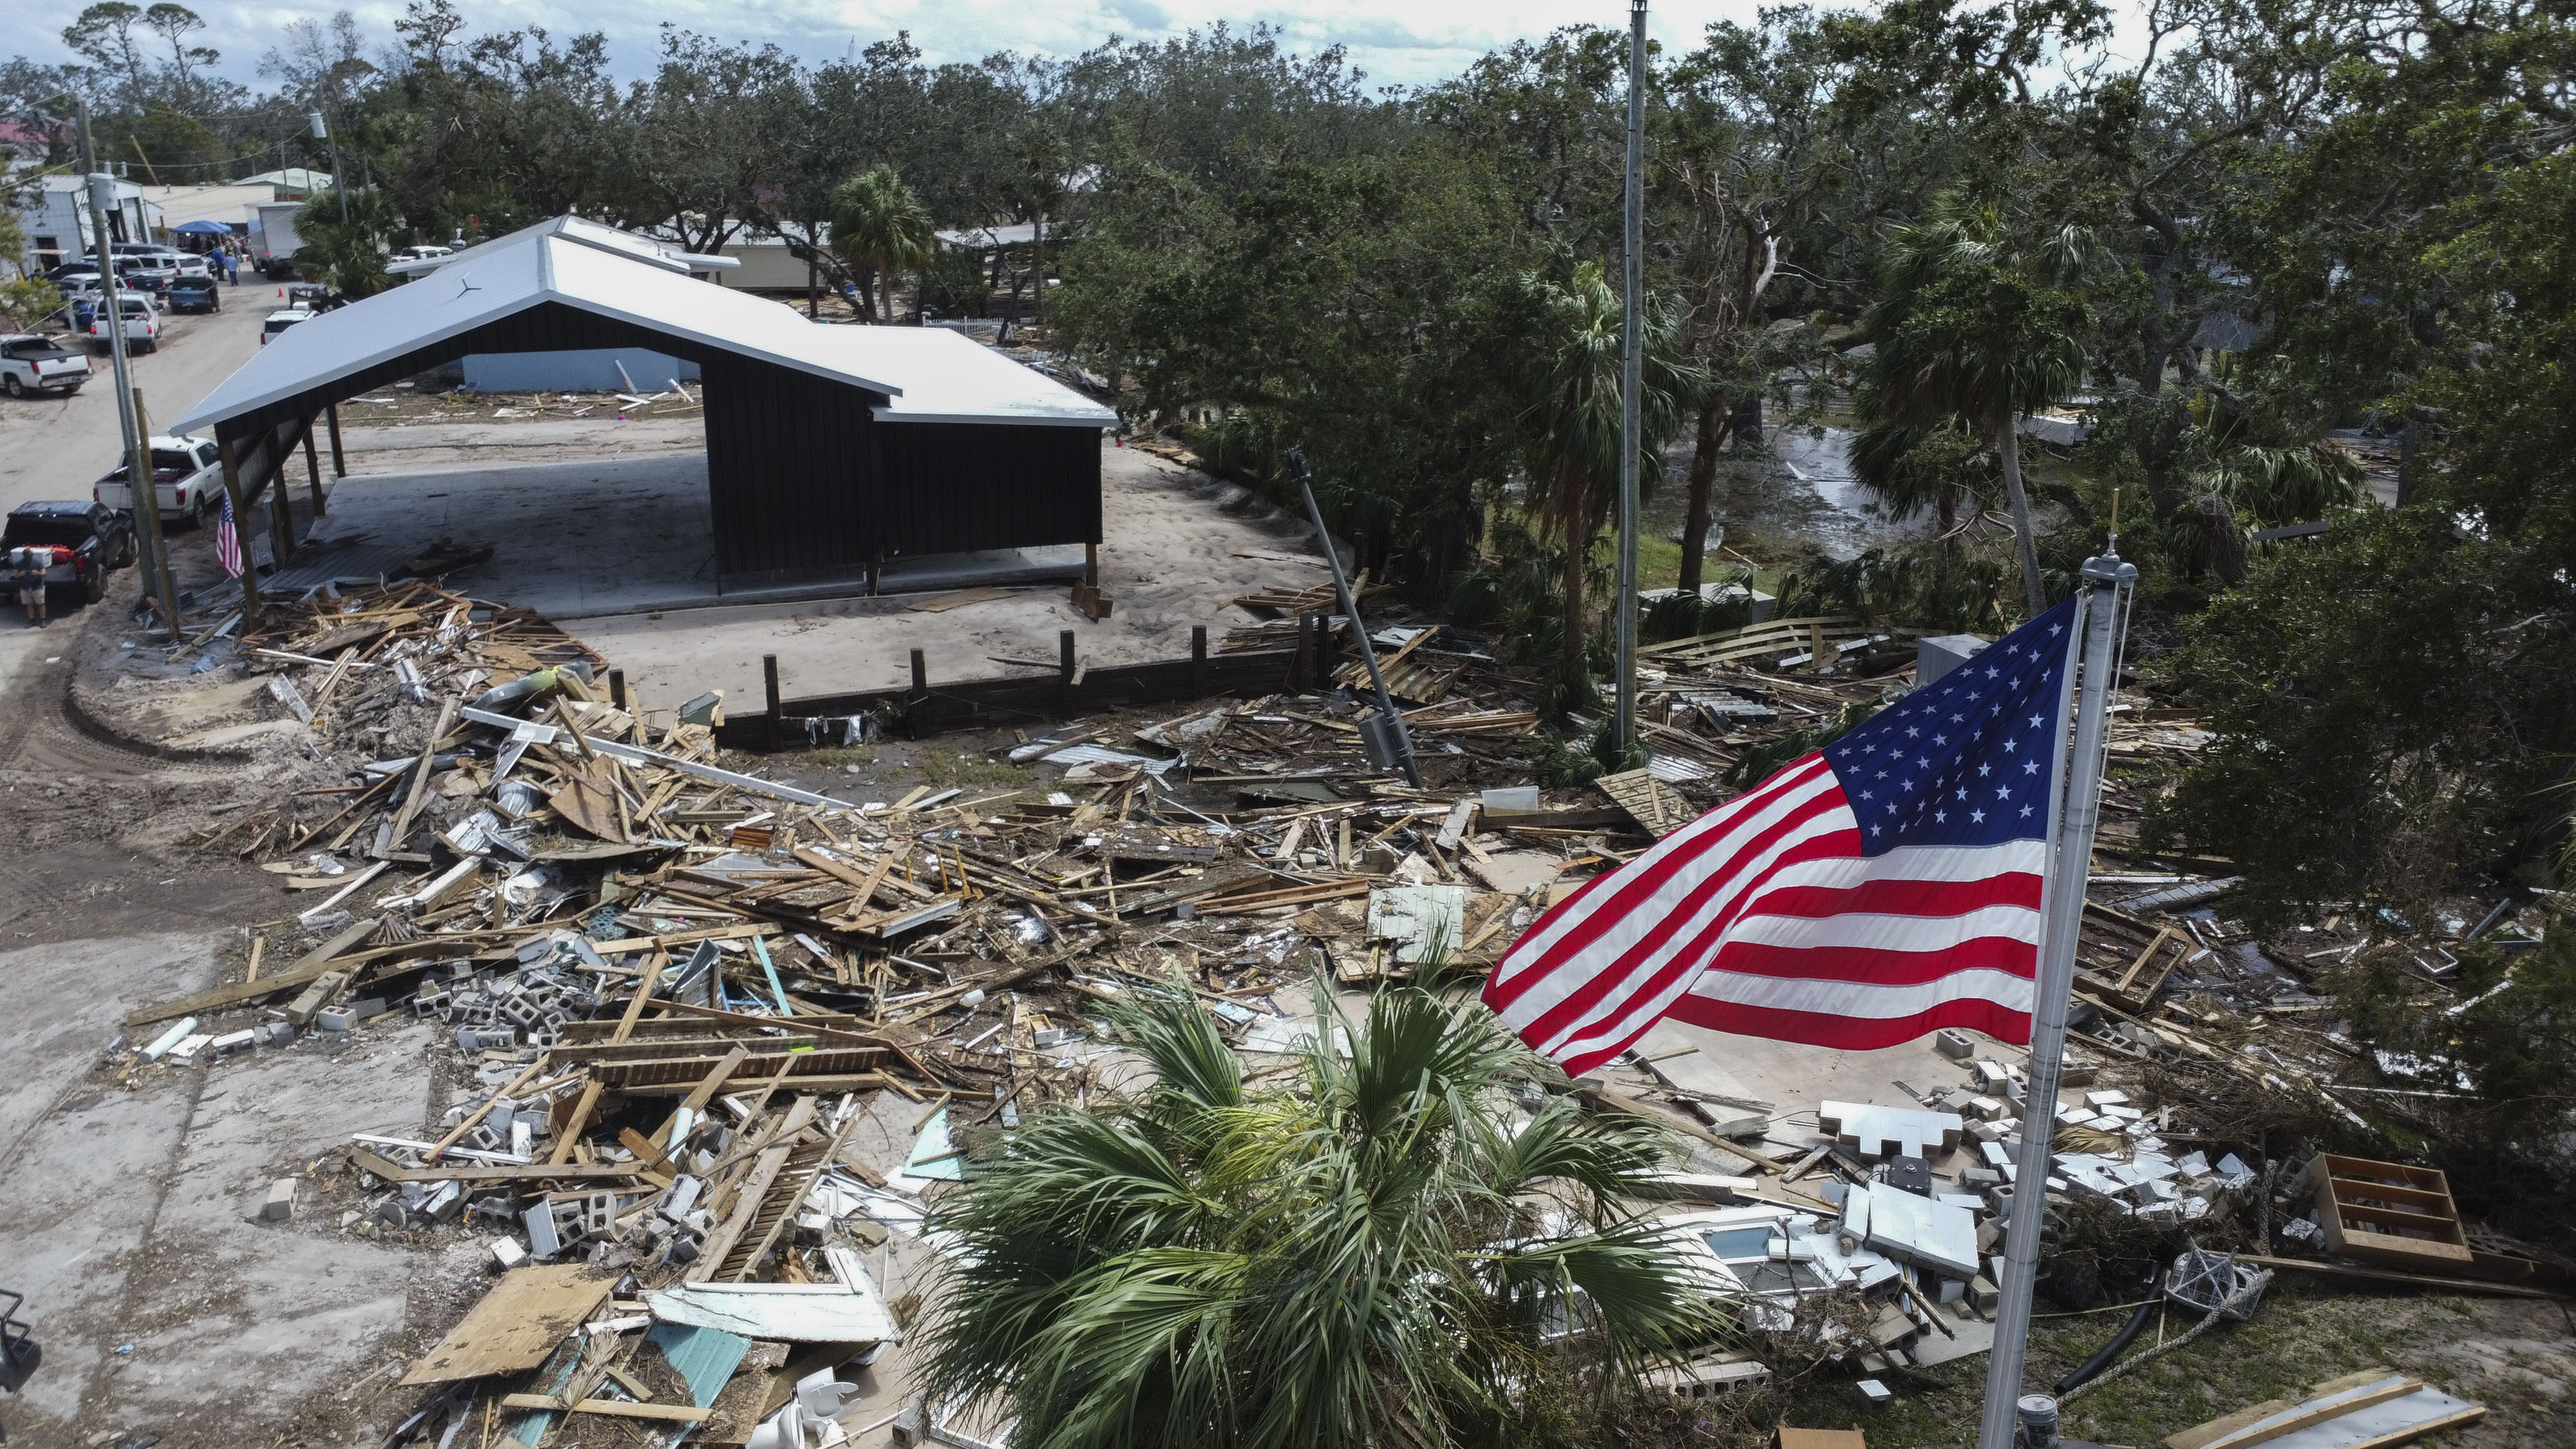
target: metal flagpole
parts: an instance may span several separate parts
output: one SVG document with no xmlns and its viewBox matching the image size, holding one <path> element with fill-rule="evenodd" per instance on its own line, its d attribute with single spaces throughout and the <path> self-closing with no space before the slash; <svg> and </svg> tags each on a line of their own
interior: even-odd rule
<svg viewBox="0 0 2576 1449">
<path fill-rule="evenodd" d="M 1637 623 L 1642 252 L 1642 139 L 1648 0 L 1632 0 L 1625 174 L 1622 369 L 1620 444 L 1618 568 L 1615 603 L 1616 701 L 1614 743 L 1623 761 L 1636 744 L 1635 652 Z"/>
<path fill-rule="evenodd" d="M 1999 1307 L 1988 1368 L 1978 1449 L 2013 1449 L 2045 1200 L 2075 956 L 2096 829 L 2108 702 L 2127 593 L 2138 575 L 2135 567 L 2108 553 L 2088 560 L 2080 573 L 2085 596 L 2080 630 L 2081 660 L 2071 751 L 2057 778 L 2051 814 L 2056 830 L 2043 893 L 2043 922 L 2034 989 L 2029 1078 L 2014 1166 Z M 2035 1396 L 2053 1419 L 2055 1401 Z"/>
</svg>

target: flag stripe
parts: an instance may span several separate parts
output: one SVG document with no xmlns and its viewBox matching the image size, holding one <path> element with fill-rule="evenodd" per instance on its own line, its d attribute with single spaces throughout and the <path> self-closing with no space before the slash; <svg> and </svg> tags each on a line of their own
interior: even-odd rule
<svg viewBox="0 0 2576 1449">
<path fill-rule="evenodd" d="M 1796 792 L 1820 776 L 1831 782 L 1820 756 L 1810 755 L 1784 768 L 1764 784 L 1674 833 L 1621 871 L 1595 878 L 1579 896 L 1569 898 L 1533 924 L 1502 962 L 1492 989 L 1509 999 L 1547 975 L 1540 958 L 1556 953 L 1589 950 L 1599 937 L 1620 925 L 1627 914 L 1649 903 L 1658 891 L 1702 855 L 1742 849 L 1754 831 L 1769 823 L 1771 810 L 1786 798 L 1791 809 L 1803 798 Z"/>
<path fill-rule="evenodd" d="M 1660 1006 L 1684 988 L 1697 960 L 1743 909 L 1765 870 L 1807 852 L 1849 851 L 1856 843 L 1847 812 L 1839 807 L 1838 792 L 1778 799 L 1735 831 L 1707 836 L 1712 852 L 1734 858 L 1743 868 L 1736 873 L 1678 869 L 1697 858 L 1693 852 L 1663 870 L 1661 890 L 1624 908 L 1607 930 L 1593 931 L 1590 951 L 1603 965 L 1591 979 L 1561 983 L 1568 988 L 1550 1008 L 1526 1013 L 1525 1040 L 1555 1041 L 1590 1017 L 1605 1000 Z"/>
<path fill-rule="evenodd" d="M 1535 987 L 1558 987 L 1529 1012 L 1533 1018 L 1568 999 L 1582 984 L 1551 975 L 1548 960 L 1562 954 L 1608 950 L 1624 954 L 1647 931 L 1662 924 L 1673 908 L 1694 895 L 1703 896 L 1723 885 L 1723 879 L 1690 869 L 1703 856 L 1732 856 L 1756 847 L 1776 833 L 1783 818 L 1808 819 L 1813 813 L 1805 807 L 1816 792 L 1794 793 L 1818 772 L 1792 767 L 1781 774 L 1798 778 L 1776 781 L 1710 813 L 1662 842 L 1622 870 L 1595 880 L 1596 889 L 1566 900 L 1530 928 L 1500 964 L 1487 998 L 1510 1002 Z"/>
<path fill-rule="evenodd" d="M 1969 998 L 1948 1001 L 1891 1018 L 1848 1013 L 1838 1006 L 1812 1011 L 1733 1004 L 1692 996 L 1675 1003 L 1670 1017 L 1705 1029 L 1845 1050 L 1876 1050 L 1899 1045 L 1941 1028 L 1962 1028 L 1983 1032 L 2006 1043 L 2027 1044 L 2029 1013 L 1992 1000 Z"/>
<path fill-rule="evenodd" d="M 1558 904 L 1503 955 L 1483 995 L 1528 1043 L 1579 1075 L 1607 1062 L 1665 1014 L 1723 1029 L 1846 1047 L 1881 1047 L 1947 1025 L 1971 1025 L 2011 1040 L 2026 1038 L 2047 867 L 2047 815 L 2055 773 L 2032 762 L 2062 760 L 2074 602 L 2045 612 L 1964 667 L 1922 686 Z"/>
</svg>

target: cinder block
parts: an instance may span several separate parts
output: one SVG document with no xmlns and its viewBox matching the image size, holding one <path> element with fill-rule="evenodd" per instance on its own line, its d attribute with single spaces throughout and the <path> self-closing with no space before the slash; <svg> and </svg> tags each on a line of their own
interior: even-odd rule
<svg viewBox="0 0 2576 1449">
<path fill-rule="evenodd" d="M 1995 1311 L 1999 1303 L 1999 1290 L 1994 1282 L 1981 1274 L 1966 1285 L 1967 1299 L 1978 1311 L 1989 1313 Z"/>
<path fill-rule="evenodd" d="M 330 971 L 319 977 L 290 1003 L 286 1011 L 289 1022 L 298 1027 L 309 1025 L 348 983 L 349 978 L 346 972 Z"/>
<path fill-rule="evenodd" d="M 321 1030 L 327 1032 L 346 1032 L 356 1024 L 356 1013 L 349 1007 L 333 1007 L 319 1011 L 313 1022 Z"/>
<path fill-rule="evenodd" d="M 290 1220 L 293 1214 L 298 1183 L 297 1179 L 291 1177 L 275 1180 L 258 1215 L 261 1222 L 282 1222 Z"/>
<path fill-rule="evenodd" d="M 513 1238 L 503 1237 L 494 1240 L 491 1245 L 491 1252 L 498 1265 L 505 1270 L 515 1266 L 529 1257 L 528 1251 Z"/>
<path fill-rule="evenodd" d="M 1918 642 L 1917 688 L 1928 686 L 1986 648 L 1991 641 L 1969 634 L 1924 637 Z"/>
<path fill-rule="evenodd" d="M 1943 1028 L 1935 1034 L 1935 1047 L 1944 1056 L 1955 1060 L 1966 1061 L 1975 1054 L 1975 1042 L 1966 1032 L 1951 1028 Z"/>
<path fill-rule="evenodd" d="M 557 1230 L 556 1220 L 550 1203 L 540 1202 L 522 1213 L 522 1220 L 529 1235 L 531 1251 L 539 1258 L 551 1258 L 561 1251 L 564 1244 Z"/>
<path fill-rule="evenodd" d="M 216 1056 L 225 1056 L 248 1051 L 255 1044 L 254 1030 L 246 1029 L 216 1036 L 210 1044 L 210 1049 Z"/>
</svg>

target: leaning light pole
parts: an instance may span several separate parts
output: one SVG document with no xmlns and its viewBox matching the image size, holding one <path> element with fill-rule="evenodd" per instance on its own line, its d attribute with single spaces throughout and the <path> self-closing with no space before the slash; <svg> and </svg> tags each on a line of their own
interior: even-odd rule
<svg viewBox="0 0 2576 1449">
<path fill-rule="evenodd" d="M 1617 583 L 1614 603 L 1616 690 L 1614 745 L 1624 767 L 1637 742 L 1635 649 L 1637 631 L 1642 263 L 1642 143 L 1648 0 L 1631 0 L 1629 79 L 1625 164 L 1622 357 Z"/>
<path fill-rule="evenodd" d="M 90 245 L 100 273 L 101 308 L 108 319 L 111 361 L 120 415 L 121 434 L 148 589 L 157 596 L 173 644 L 181 640 L 174 584 L 169 571 L 150 456 L 150 442 L 138 407 L 139 393 L 132 381 L 121 288 L 116 270 L 111 219 L 118 210 L 114 179 L 98 169 L 85 98 L 75 91 L 67 94 L 75 109 L 92 232 Z"/>
</svg>

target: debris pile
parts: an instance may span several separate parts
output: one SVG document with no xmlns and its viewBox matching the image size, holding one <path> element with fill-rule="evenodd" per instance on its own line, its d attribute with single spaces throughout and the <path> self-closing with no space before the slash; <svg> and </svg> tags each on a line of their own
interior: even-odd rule
<svg viewBox="0 0 2576 1449">
<path fill-rule="evenodd" d="M 1485 968 L 1550 901 L 1684 825 L 1743 775 L 1910 684 L 1912 638 L 1852 621 L 1792 620 L 1647 650 L 1646 766 L 1571 793 L 1538 787 L 1532 687 L 1458 630 L 1398 626 L 1374 635 L 1425 767 L 1420 789 L 1366 762 L 1329 589 L 1280 592 L 1258 643 L 1327 649 L 1340 690 L 1200 704 L 1174 717 L 1097 717 L 988 742 L 1027 785 L 853 801 L 763 776 L 715 748 L 718 695 L 646 709 L 604 661 L 545 620 L 417 581 L 309 593 L 240 643 L 268 698 L 310 730 L 324 783 L 231 820 L 206 843 L 260 861 L 304 907 L 250 944 L 241 980 L 132 1012 L 129 1071 L 434 1021 L 453 1100 L 419 1135 L 365 1134 L 257 1207 L 264 1221 L 293 1220 L 301 1197 L 340 1211 L 340 1231 L 472 1238 L 499 1284 L 404 1380 L 430 1393 L 408 1431 L 436 1442 L 606 1443 L 647 1427 L 663 1442 L 841 1443 L 854 1369 L 901 1335 L 920 1303 L 883 1298 L 887 1243 L 918 1240 L 934 1183 L 956 1180 L 978 1133 L 1117 1084 L 1115 1049 L 1090 1037 L 1085 1008 L 1143 985 L 1184 985 L 1251 1057 L 1301 1051 L 1318 1029 L 1312 991 Z M 2103 851 L 2135 872 L 2101 876 L 2086 914 L 2065 1095 L 2033 1104 L 2022 1059 L 1956 1030 L 1934 1043 L 1959 1074 L 1895 1104 L 1831 1101 L 1782 1110 L 1667 1026 L 1580 1090 L 1599 1110 L 1650 1114 L 1688 1139 L 1682 1168 L 1640 1185 L 1738 1302 L 1760 1339 L 1657 1371 L 1673 1393 L 1700 1396 L 1761 1382 L 1783 1355 L 1841 1360 L 1880 1398 L 1888 1376 L 1987 1348 L 2019 1135 L 2041 1123 L 2058 1152 L 2047 1205 L 2260 1249 L 2224 1264 L 2356 1249 L 2436 1189 L 2388 1164 L 2266 1160 L 2246 1097 L 2336 1110 L 2352 1058 L 2303 986 L 2308 963 L 2362 946 L 2361 922 L 2327 921 L 2317 947 L 2285 952 L 2216 917 L 2225 864 L 2144 857 L 2114 828 Z M 2115 824 L 2154 793 L 2152 770 L 2198 746 L 2189 720 L 2126 700 L 2113 735 Z M 2475 1247 L 2453 1211 L 2442 1277 L 2547 1274 L 2537 1258 Z M 874 1171 L 853 1144 L 862 1132 L 905 1144 L 900 1173 Z M 2426 1257 L 2410 1218 L 2382 1251 Z"/>
</svg>

